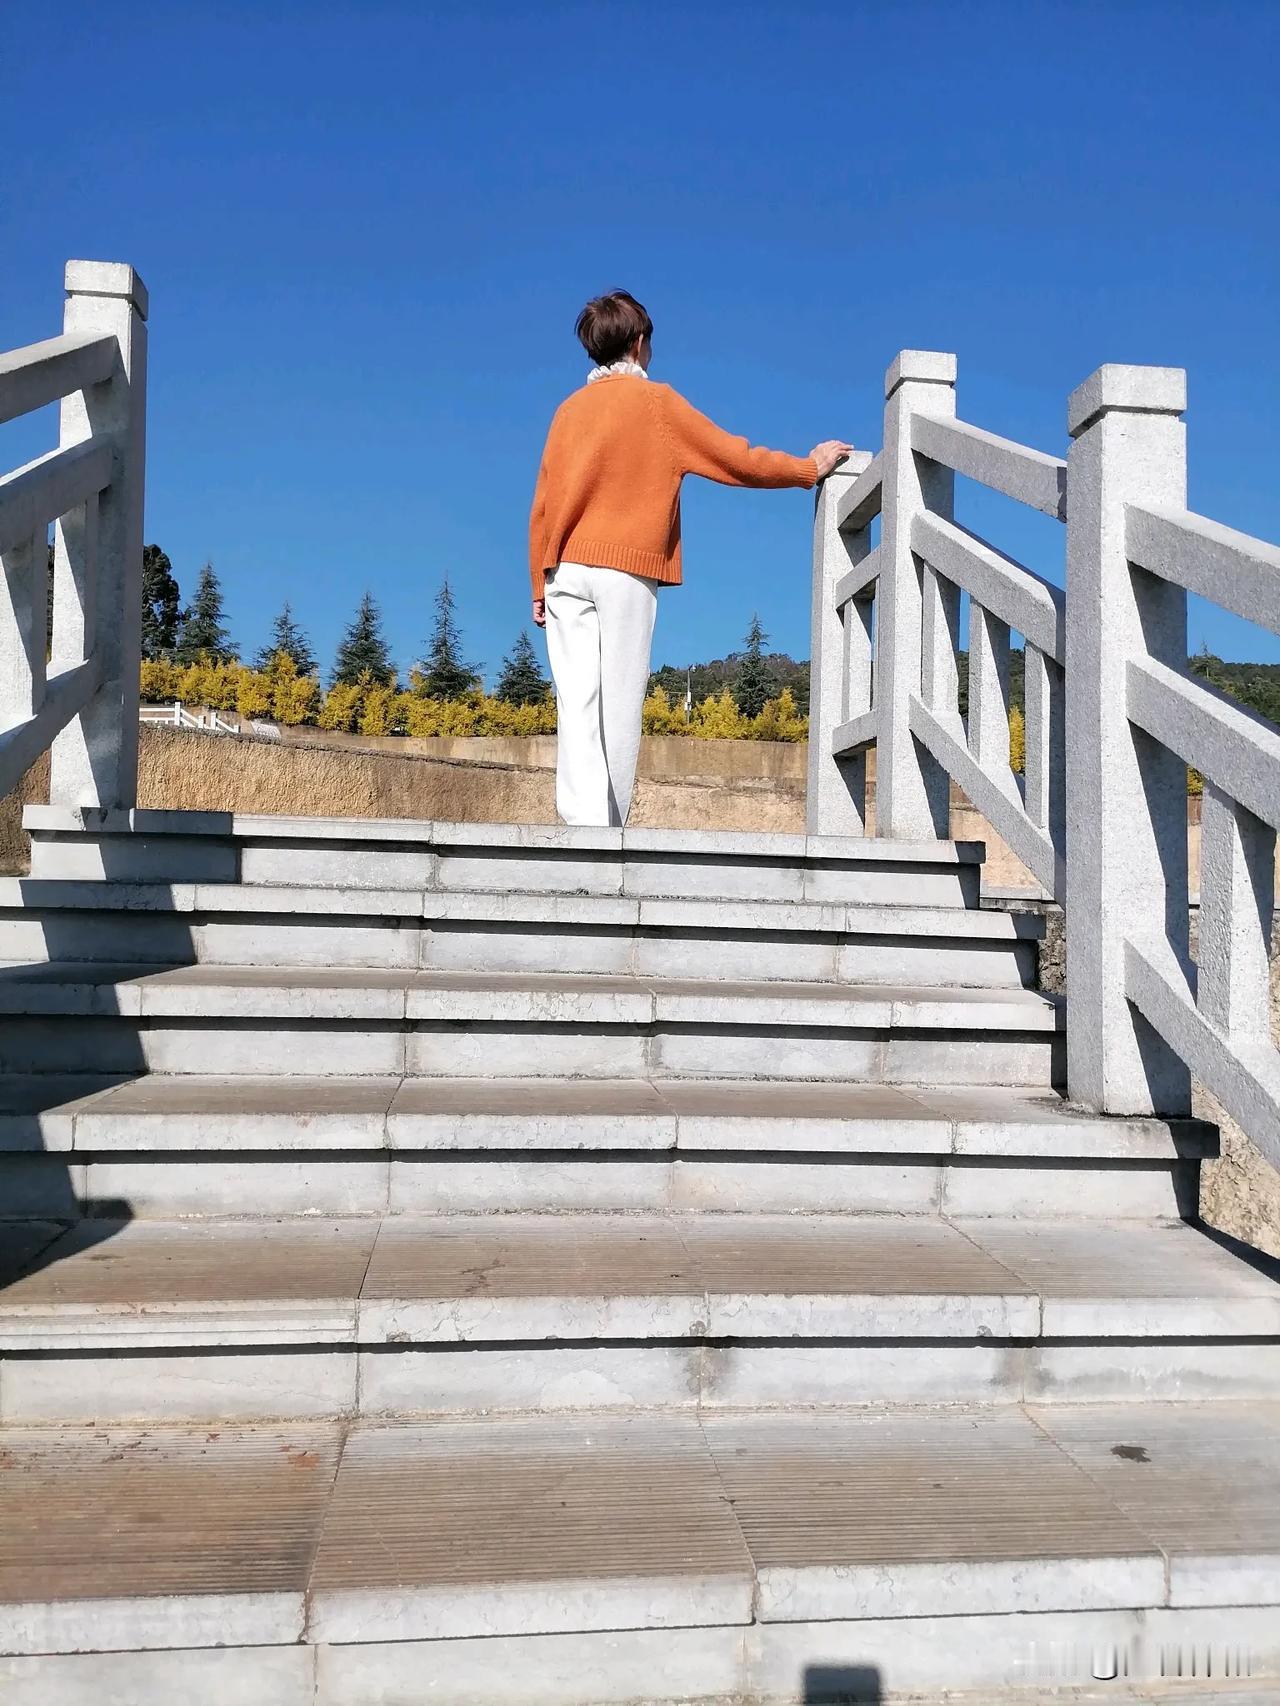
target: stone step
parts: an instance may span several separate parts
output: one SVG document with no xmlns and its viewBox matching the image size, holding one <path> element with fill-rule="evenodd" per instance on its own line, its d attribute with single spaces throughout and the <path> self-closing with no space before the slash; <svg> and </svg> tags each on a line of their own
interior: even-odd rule
<svg viewBox="0 0 1280 1706">
<path fill-rule="evenodd" d="M 868 1084 L 666 1080 L 212 1077 L 190 1074 L 117 1079 L 50 1075 L 0 1080 L 0 1198 L 10 1215 L 132 1214 L 146 1217 L 608 1210 L 893 1213 L 1158 1218 L 1195 1210 L 1199 1159 L 1218 1152 L 1215 1130 L 1202 1122 L 1103 1118 L 1073 1110 L 1056 1096 L 992 1087 L 906 1090 Z"/>
<path fill-rule="evenodd" d="M 11 1223 L 4 1241 L 10 1281 L 0 1293 L 0 1420 L 38 1422 L 595 1408 L 699 1408 L 1152 1397 L 1280 1397 L 1280 1290 L 1275 1262 L 1244 1256 L 1189 1225 L 870 1216 L 595 1215 L 254 1221 Z"/>
<path fill-rule="evenodd" d="M 1002 1691 L 1116 1675 L 1127 1688 L 1168 1677 L 1178 1654 L 1280 1683 L 1280 1412 L 1276 1403 L 1141 1404 L 682 1416 L 509 1417 L 377 1426 L 311 1422 L 284 1426 L 2 1429 L 0 1677 L 6 1703 L 119 1701 L 207 1706 L 363 1706 L 438 1698 L 456 1706 L 584 1706 L 606 1702 L 883 1700 L 913 1689 L 967 1688 L 996 1706 Z"/>
<path fill-rule="evenodd" d="M 1063 1015 L 1060 1001 L 1025 989 L 998 990 L 543 974 L 482 974 L 355 968 L 181 966 L 148 971 L 132 965 L 54 963 L 0 967 L 0 1072 L 283 1072 L 306 1075 L 531 1076 L 853 1079 L 884 1083 L 985 1083 L 1048 1087 L 1061 1080 Z"/>
<path fill-rule="evenodd" d="M 216 813 L 149 811 L 118 813 L 28 805 L 23 821 L 32 838 L 32 877 L 132 882 L 229 883 L 430 891 L 477 890 L 906 905 L 974 906 L 978 903 L 983 844 L 786 835 L 358 819 L 295 818 Z"/>
<path fill-rule="evenodd" d="M 478 890 L 336 888 L 296 884 L 102 882 L 0 878 L 0 960 L 352 966 L 509 971 L 594 972 L 666 976 L 674 962 L 691 964 L 703 978 L 765 978 L 969 986 L 1032 985 L 1043 923 L 1034 916 L 936 905 L 881 905 L 827 901 L 637 897 L 632 895 L 515 893 Z"/>
</svg>

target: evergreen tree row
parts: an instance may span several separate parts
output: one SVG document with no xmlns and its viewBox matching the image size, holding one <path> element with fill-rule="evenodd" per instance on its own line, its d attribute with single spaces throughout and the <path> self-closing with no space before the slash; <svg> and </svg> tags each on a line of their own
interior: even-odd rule
<svg viewBox="0 0 1280 1706">
<path fill-rule="evenodd" d="M 239 661 L 239 650 L 228 631 L 220 582 L 210 562 L 202 566 L 191 605 L 184 609 L 170 559 L 158 545 L 144 547 L 141 636 L 143 661 L 171 663 L 186 667 L 202 663 L 225 665 Z M 423 697 L 453 701 L 476 695 L 482 690 L 481 665 L 466 660 L 452 589 L 446 577 L 436 598 L 433 632 L 425 658 L 410 669 L 410 690 Z M 338 646 L 328 685 L 394 687 L 397 675 L 376 599 L 366 590 Z M 494 697 L 516 706 L 541 704 L 551 691 L 527 631 L 521 632 L 502 666 Z M 287 656 L 299 677 L 318 677 L 321 670 L 309 640 L 287 601 L 273 624 L 269 640 L 255 656 L 254 669 L 265 672 L 279 655 Z"/>
</svg>

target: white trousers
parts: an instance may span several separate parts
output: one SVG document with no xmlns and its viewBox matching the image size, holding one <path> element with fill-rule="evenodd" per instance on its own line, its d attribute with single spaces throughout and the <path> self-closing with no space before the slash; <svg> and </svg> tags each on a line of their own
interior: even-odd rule
<svg viewBox="0 0 1280 1706">
<path fill-rule="evenodd" d="M 562 562 L 546 580 L 546 631 L 549 659 L 557 696 L 557 810 L 563 822 L 572 825 L 617 826 L 625 824 L 632 798 L 657 605 L 657 583 L 613 568 Z"/>
</svg>

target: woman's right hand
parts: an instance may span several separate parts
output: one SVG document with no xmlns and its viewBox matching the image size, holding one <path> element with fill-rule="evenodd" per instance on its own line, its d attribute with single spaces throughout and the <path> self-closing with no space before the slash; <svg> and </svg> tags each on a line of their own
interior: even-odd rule
<svg viewBox="0 0 1280 1706">
<path fill-rule="evenodd" d="M 852 444 L 836 440 L 829 440 L 818 444 L 809 454 L 817 467 L 819 480 L 823 479 L 833 471 L 837 465 L 849 455 L 854 448 Z"/>
</svg>

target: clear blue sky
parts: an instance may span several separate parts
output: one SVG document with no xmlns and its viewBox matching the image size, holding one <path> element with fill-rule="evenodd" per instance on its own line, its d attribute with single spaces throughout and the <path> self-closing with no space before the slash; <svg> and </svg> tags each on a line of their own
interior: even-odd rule
<svg viewBox="0 0 1280 1706">
<path fill-rule="evenodd" d="M 376 592 L 402 667 L 422 649 L 440 576 L 452 577 L 470 653 L 493 670 L 527 618 L 526 519 L 537 458 L 551 410 L 585 373 L 571 324 L 584 297 L 618 283 L 644 299 L 657 321 L 655 370 L 728 427 L 796 452 L 829 435 L 878 446 L 883 370 L 899 346 L 957 350 L 962 416 L 1045 449 L 1063 450 L 1066 393 L 1103 360 L 1188 367 L 1191 506 L 1268 538 L 1280 538 L 1280 316 L 1277 311 L 1280 4 L 1261 3 L 947 4 L 493 4 L 38 4 L 4 5 L 5 100 L 0 105 L 0 346 L 47 337 L 59 326 L 61 264 L 70 255 L 132 261 L 152 291 L 148 537 L 168 549 L 186 593 L 207 556 L 223 578 L 233 632 L 249 652 L 288 597 L 326 661 L 363 588 Z M 808 656 L 809 497 L 800 493 L 744 493 L 686 484 L 686 587 L 664 596 L 654 661 L 687 662 L 730 650 L 757 609 L 777 647 Z M 966 497 L 962 517 L 1051 572 L 1062 548 L 1055 524 Z M 1231 656 L 1280 658 L 1280 644 L 1229 617 L 1196 606 L 1191 637 Z M 0 429 L 4 466 L 46 447 L 51 422 Z"/>
</svg>

